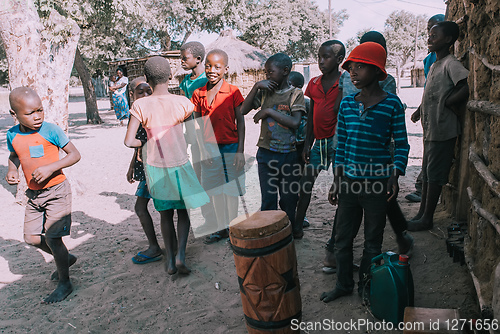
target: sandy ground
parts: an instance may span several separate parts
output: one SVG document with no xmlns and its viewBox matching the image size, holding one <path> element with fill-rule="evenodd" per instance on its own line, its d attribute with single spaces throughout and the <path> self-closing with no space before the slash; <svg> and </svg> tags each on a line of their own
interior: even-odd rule
<svg viewBox="0 0 500 334">
<path fill-rule="evenodd" d="M 245 324 L 232 252 L 227 241 L 205 246 L 202 239 L 190 236 L 187 253 L 187 260 L 193 271 L 188 277 L 168 276 L 164 269 L 164 261 L 143 265 L 134 265 L 131 257 L 148 245 L 134 210 L 136 184 L 127 184 L 125 176 L 132 152 L 122 144 L 126 128 L 118 126 L 107 99 L 99 100 L 103 125 L 86 125 L 84 98 L 72 96 L 70 104 L 70 137 L 82 155 L 81 162 L 66 171 L 73 186 L 73 221 L 72 234 L 64 240 L 79 261 L 69 270 L 75 289 L 65 301 L 54 305 L 41 305 L 40 301 L 57 285 L 48 279 L 55 267 L 52 258 L 23 243 L 22 229 L 24 208 L 14 202 L 15 189 L 4 181 L 8 155 L 4 133 L 14 124 L 4 104 L 0 109 L 0 226 L 0 332 L 5 333 L 38 332 L 42 333 L 246 333 Z M 356 294 L 325 304 L 319 300 L 320 293 L 334 288 L 336 276 L 323 274 L 321 270 L 325 243 L 329 238 L 335 209 L 327 202 L 326 194 L 331 182 L 331 173 L 322 173 L 318 179 L 308 216 L 312 226 L 306 230 L 304 239 L 296 242 L 299 275 L 303 308 L 303 321 L 374 319 Z M 415 306 L 438 308 L 459 308 L 463 318 L 477 318 L 478 307 L 472 282 L 465 267 L 453 262 L 446 251 L 444 230 L 451 221 L 440 207 L 436 215 L 436 225 L 432 232 L 414 232 L 415 248 L 411 263 L 415 285 Z M 405 201 L 404 196 L 413 190 L 413 183 L 418 173 L 422 155 L 421 126 L 410 123 L 409 117 L 419 104 L 422 89 L 404 88 L 399 94 L 407 106 L 407 124 L 411 149 L 407 176 L 401 178 L 400 203 L 408 219 L 416 214 L 419 205 Z M 246 153 L 255 157 L 258 127 L 247 117 Z M 383 250 L 397 250 L 393 231 L 387 226 Z M 251 212 L 259 207 L 259 195 L 249 191 L 246 200 Z M 361 232 L 355 243 L 355 262 L 360 260 L 363 240 Z M 158 224 L 159 216 L 151 206 L 158 236 L 162 242 Z M 339 333 L 368 333 L 365 328 L 353 330 L 340 330 Z M 257 186 L 251 182 L 246 182 L 249 188 Z"/>
</svg>

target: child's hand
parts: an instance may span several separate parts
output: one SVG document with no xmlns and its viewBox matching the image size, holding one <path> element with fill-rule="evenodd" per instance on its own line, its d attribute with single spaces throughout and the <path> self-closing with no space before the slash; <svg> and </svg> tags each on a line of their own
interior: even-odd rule
<svg viewBox="0 0 500 334">
<path fill-rule="evenodd" d="M 52 175 L 54 171 L 48 166 L 39 166 L 32 174 L 32 176 L 35 182 L 39 184 L 43 182 Z"/>
<path fill-rule="evenodd" d="M 234 162 L 233 164 L 236 168 L 237 170 L 241 170 L 244 166 L 245 165 L 245 161 L 244 154 L 242 153 L 236 153 L 234 158 Z"/>
<path fill-rule="evenodd" d="M 262 109 L 256 113 L 253 118 L 254 122 L 257 123 L 262 119 L 264 119 L 268 117 L 268 114 L 267 109 Z"/>
<path fill-rule="evenodd" d="M 338 203 L 338 196 L 340 181 L 339 183 L 339 178 L 335 177 L 334 180 L 334 181 L 329 191 L 328 197 L 328 201 L 329 201 L 331 205 L 337 205 Z"/>
<path fill-rule="evenodd" d="M 133 168 L 129 168 L 126 175 L 127 179 L 127 181 L 131 184 L 135 182 L 135 180 L 133 178 Z"/>
<path fill-rule="evenodd" d="M 278 86 L 279 85 L 275 82 L 271 80 L 264 80 L 260 81 L 255 84 L 257 88 L 267 90 L 273 92 Z"/>
<path fill-rule="evenodd" d="M 393 175 L 389 178 L 387 186 L 387 193 L 388 197 L 387 202 L 389 202 L 396 199 L 398 195 L 399 191 L 398 177 L 397 177 Z"/>
<path fill-rule="evenodd" d="M 415 123 L 419 120 L 420 120 L 421 115 L 420 114 L 420 107 L 418 107 L 416 111 L 411 115 L 411 120 L 414 124 Z"/>
<path fill-rule="evenodd" d="M 311 149 L 306 145 L 303 150 L 302 154 L 302 158 L 305 163 L 308 164 L 310 163 L 310 155 Z"/>
<path fill-rule="evenodd" d="M 16 171 L 11 171 L 9 172 L 8 172 L 5 178 L 8 184 L 13 185 L 15 185 L 19 183 L 20 182 L 19 177 L 19 173 Z"/>
</svg>

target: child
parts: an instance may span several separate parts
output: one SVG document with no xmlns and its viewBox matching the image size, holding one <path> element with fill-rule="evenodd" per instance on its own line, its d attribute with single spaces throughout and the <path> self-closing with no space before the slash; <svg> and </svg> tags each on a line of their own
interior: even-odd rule
<svg viewBox="0 0 500 334">
<path fill-rule="evenodd" d="M 398 195 L 398 178 L 405 173 L 409 149 L 407 138 L 403 105 L 397 96 L 386 92 L 379 86 L 379 80 L 385 79 L 387 75 L 385 70 L 386 54 L 385 50 L 379 43 L 367 42 L 356 47 L 351 53 L 342 67 L 350 72 L 352 83 L 362 92 L 344 98 L 341 103 L 338 116 L 338 143 L 335 160 L 334 182 L 329 195 L 329 202 L 334 205 L 338 203 L 335 246 L 337 265 L 337 278 L 336 289 L 321 294 L 321 300 L 328 302 L 352 293 L 354 286 L 353 275 L 353 243 L 364 215 L 364 248 L 359 273 L 359 282 L 358 293 L 362 295 L 366 286 L 371 259 L 381 253 L 387 203 Z M 391 136 L 395 143 L 394 165 L 391 157 L 390 146 Z"/>
<path fill-rule="evenodd" d="M 183 44 L 180 49 L 181 53 L 181 67 L 187 71 L 191 71 L 191 74 L 185 76 L 180 85 L 180 89 L 182 90 L 186 97 L 190 99 L 195 90 L 206 85 L 208 81 L 205 72 L 203 61 L 205 57 L 205 47 L 199 42 L 194 41 Z"/>
<path fill-rule="evenodd" d="M 194 41 L 183 44 L 180 49 L 181 51 L 181 65 L 183 69 L 191 71 L 191 75 L 186 75 L 180 85 L 180 88 L 188 99 L 190 100 L 195 90 L 206 85 L 208 81 L 205 72 L 203 61 L 205 57 L 205 47 L 199 42 Z M 199 144 L 197 143 L 196 136 L 193 129 L 186 127 L 186 138 L 187 142 L 190 146 L 191 156 L 194 169 L 199 181 L 201 182 L 201 160 Z M 206 232 L 211 226 L 216 225 L 217 220 L 212 203 L 211 202 L 201 207 L 201 211 L 204 221 L 204 225 L 200 226 L 196 231 L 207 233 Z M 193 118 L 194 114 L 190 117 Z"/>
<path fill-rule="evenodd" d="M 406 199 L 412 202 L 421 202 L 422 186 L 422 170 L 420 172 L 415 183 L 415 191 L 405 196 L 405 200 Z M 435 52 L 431 52 L 423 59 L 424 69 L 424 75 L 426 79 L 433 63 L 436 61 L 436 56 Z M 427 29 L 429 35 L 431 28 L 439 22 L 445 21 L 445 16 L 442 14 L 436 14 L 429 19 L 427 25 Z M 411 119 L 415 124 L 420 118 L 420 107 L 412 114 Z"/>
<path fill-rule="evenodd" d="M 296 141 L 296 130 L 300 123 L 301 117 L 305 110 L 304 96 L 301 90 L 290 86 L 288 82 L 288 78 L 292 65 L 291 59 L 283 53 L 277 53 L 269 58 L 265 64 L 267 80 L 260 81 L 255 84 L 243 103 L 241 110 L 243 116 L 253 109 L 261 108 L 253 117 L 255 122 L 261 121 L 261 130 L 259 140 L 257 144 L 259 148 L 257 154 L 258 170 L 262 201 L 261 206 L 261 211 L 278 209 L 278 193 L 280 198 L 279 203 L 280 208 L 286 212 L 293 228 L 294 236 L 302 238 L 302 222 L 295 222 L 296 205 L 298 197 L 297 190 L 300 177 L 300 166 L 297 162 Z"/>
<path fill-rule="evenodd" d="M 73 288 L 69 276 L 69 266 L 73 265 L 77 259 L 74 255 L 69 254 L 62 237 L 70 234 L 71 220 L 71 187 L 61 169 L 71 166 L 80 160 L 80 153 L 70 141 L 63 131 L 56 125 L 44 121 L 44 112 L 41 100 L 35 91 L 27 87 L 20 87 L 13 90 L 9 96 L 9 100 L 11 108 L 10 112 L 20 123 L 7 131 L 7 142 L 10 153 L 6 181 L 13 186 L 19 183 L 19 176 L 18 169 L 21 164 L 28 186 L 26 193 L 28 199 L 25 216 L 24 229 L 24 238 L 25 242 L 55 256 L 53 257 L 58 271 L 52 274 L 52 279 L 59 279 L 58 286 L 43 302 L 47 304 L 59 302 L 63 300 L 72 292 Z M 60 160 L 59 156 L 60 147 L 67 155 Z"/>
<path fill-rule="evenodd" d="M 429 51 L 436 53 L 436 60 L 430 69 L 426 82 L 420 108 L 423 129 L 424 149 L 422 168 L 422 178 L 423 182 L 421 202 L 419 212 L 409 223 L 408 230 L 413 231 L 427 230 L 433 228 L 433 217 L 440 195 L 442 188 L 448 181 L 448 176 L 451 168 L 456 140 L 461 131 L 458 115 L 461 109 L 468 98 L 469 91 L 467 81 L 468 71 L 454 56 L 450 54 L 449 50 L 459 36 L 459 27 L 455 22 L 444 21 L 438 23 L 430 29 L 428 42 Z"/>
<path fill-rule="evenodd" d="M 340 102 L 338 85 L 340 76 L 339 66 L 343 61 L 345 54 L 345 47 L 340 41 L 332 40 L 323 43 L 319 49 L 318 54 L 318 64 L 320 69 L 323 74 L 317 77 L 311 79 L 306 89 L 305 95 L 311 99 L 311 109 L 308 118 L 308 123 L 304 151 L 301 156 L 306 163 L 305 171 L 300 181 L 301 185 L 296 218 L 297 222 L 303 222 L 311 199 L 311 194 L 315 181 L 322 169 L 327 171 L 335 155 L 334 135 L 336 130 L 338 107 Z M 314 147 L 310 149 L 314 141 Z"/>
<path fill-rule="evenodd" d="M 414 242 L 413 238 L 407 231 L 407 222 L 395 197 L 391 199 L 387 206 L 387 216 L 396 236 L 396 240 L 398 245 L 398 254 L 405 254 L 410 256 L 412 251 Z M 333 227 L 331 238 L 327 244 L 323 270 L 326 273 L 334 273 L 336 265 L 334 252 L 335 242 L 335 230 Z M 355 87 L 351 80 L 349 72 L 345 71 L 341 77 L 341 84 L 339 87 L 342 97 L 359 93 L 361 90 Z M 380 33 L 376 31 L 369 31 L 362 36 L 360 40 L 360 44 L 367 42 L 374 42 L 380 44 L 386 51 L 386 42 L 384 36 Z M 387 78 L 378 83 L 385 92 L 396 95 L 396 88 L 395 79 L 388 73 Z"/>
<path fill-rule="evenodd" d="M 143 157 L 148 187 L 156 209 L 160 212 L 161 220 L 161 229 L 165 244 L 166 252 L 166 270 L 171 276 L 177 272 L 181 274 L 189 274 L 190 270 L 185 263 L 185 253 L 190 225 L 190 221 L 187 209 L 198 207 L 208 202 L 208 198 L 198 181 L 188 158 L 186 144 L 183 133 L 182 123 L 189 118 L 193 110 L 193 104 L 185 97 L 172 94 L 168 92 L 168 83 L 171 72 L 168 60 L 159 56 L 149 58 L 144 67 L 146 79 L 153 91 L 152 95 L 135 101 L 131 110 L 132 116 L 129 123 L 125 139 L 125 145 L 129 147 L 142 147 L 142 142 L 135 138 L 139 125 L 143 126 L 147 133 L 148 142 L 144 148 Z M 174 210 L 177 210 L 178 220 L 177 229 L 178 234 L 176 238 L 173 218 Z M 178 248 L 176 247 L 178 236 Z"/>
<path fill-rule="evenodd" d="M 137 199 L 135 205 L 135 211 L 140 221 L 142 227 L 147 237 L 149 246 L 147 250 L 138 252 L 132 259 L 132 262 L 136 264 L 144 264 L 161 260 L 162 252 L 157 240 L 151 215 L 148 210 L 148 204 L 151 197 L 147 187 L 145 174 L 141 156 L 141 152 L 142 148 L 136 148 L 132 157 L 127 175 L 127 181 L 131 183 L 139 181 L 136 193 Z M 130 84 L 130 90 L 133 95 L 132 100 L 134 101 L 152 94 L 151 87 L 147 83 L 145 77 L 141 76 L 133 80 Z M 147 134 L 143 127 L 140 125 L 135 137 L 144 144 L 147 142 Z"/>
<path fill-rule="evenodd" d="M 228 232 L 227 228 L 232 220 L 237 217 L 238 207 L 238 196 L 243 195 L 244 183 L 244 174 L 241 173 L 245 162 L 243 154 L 244 149 L 245 127 L 244 118 L 240 111 L 241 105 L 244 100 L 238 88 L 229 84 L 223 79 L 228 67 L 228 55 L 223 50 L 215 49 L 206 54 L 205 69 L 208 80 L 207 85 L 196 90 L 193 95 L 192 101 L 195 106 L 194 118 L 204 118 L 200 123 L 200 134 L 198 138 L 202 161 L 202 173 L 201 178 L 203 187 L 211 197 L 219 226 L 212 227 L 212 231 L 218 231 L 207 237 L 205 243 L 212 243 L 228 237 Z"/>
</svg>

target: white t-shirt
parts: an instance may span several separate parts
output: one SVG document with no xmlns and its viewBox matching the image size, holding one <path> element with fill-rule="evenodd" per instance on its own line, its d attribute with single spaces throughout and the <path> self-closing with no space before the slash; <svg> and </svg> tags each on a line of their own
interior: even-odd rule
<svg viewBox="0 0 500 334">
<path fill-rule="evenodd" d="M 125 84 L 125 86 L 121 88 L 116 90 L 115 93 L 119 95 L 125 94 L 128 83 L 129 82 L 127 77 L 123 76 L 114 84 L 116 85 Z"/>
</svg>

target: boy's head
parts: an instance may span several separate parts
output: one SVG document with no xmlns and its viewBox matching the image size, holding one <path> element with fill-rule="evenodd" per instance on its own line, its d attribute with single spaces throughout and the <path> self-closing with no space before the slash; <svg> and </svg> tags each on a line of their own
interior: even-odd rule
<svg viewBox="0 0 500 334">
<path fill-rule="evenodd" d="M 143 76 L 139 76 L 141 77 L 136 78 L 130 82 L 129 86 L 129 90 L 132 95 L 134 101 L 152 94 L 152 91 L 150 85 L 146 82 L 146 78 Z"/>
<path fill-rule="evenodd" d="M 286 54 L 282 53 L 278 53 L 268 58 L 265 64 L 265 70 L 267 79 L 275 82 L 279 84 L 286 80 L 291 70 L 292 66 L 292 62 L 290 58 Z"/>
<path fill-rule="evenodd" d="M 442 21 L 444 22 L 439 22 L 430 29 L 428 40 L 428 48 L 430 52 L 434 52 L 442 50 L 449 50 L 449 47 L 455 43 L 459 36 L 459 26 L 455 22 L 447 21 Z"/>
<path fill-rule="evenodd" d="M 338 71 L 338 67 L 342 62 L 345 56 L 345 47 L 341 41 L 335 40 L 330 40 L 323 43 L 320 47 L 318 53 L 318 65 L 323 75 L 332 71 Z"/>
<path fill-rule="evenodd" d="M 445 21 L 445 15 L 441 14 L 439 14 L 432 16 L 428 21 L 427 26 L 427 30 L 429 34 L 431 28 L 438 23 L 441 22 Z"/>
<path fill-rule="evenodd" d="M 288 84 L 292 86 L 300 89 L 304 86 L 305 80 L 303 76 L 300 72 L 295 71 L 291 71 L 288 77 Z"/>
<path fill-rule="evenodd" d="M 223 79 L 226 72 L 228 68 L 228 56 L 226 52 L 220 49 L 214 49 L 209 52 L 206 57 L 205 64 L 205 70 L 208 81 L 211 85 L 216 85 L 219 81 Z"/>
<path fill-rule="evenodd" d="M 360 44 L 362 44 L 366 42 L 373 42 L 381 45 L 387 53 L 386 41 L 384 37 L 380 32 L 374 31 L 369 31 L 362 36 L 360 40 Z"/>
<path fill-rule="evenodd" d="M 110 75 L 109 80 L 112 82 L 116 82 L 117 78 L 116 75 Z"/>
<path fill-rule="evenodd" d="M 359 88 L 368 84 L 373 80 L 381 81 L 387 77 L 387 73 L 385 69 L 386 57 L 386 51 L 380 44 L 373 42 L 365 42 L 354 48 L 342 66 L 346 70 L 350 72 L 351 76 L 351 80 L 356 87 Z M 364 73 L 358 75 L 358 71 Z M 356 71 L 356 75 L 352 74 Z"/>
<path fill-rule="evenodd" d="M 169 61 L 163 57 L 159 56 L 154 57 L 150 58 L 146 61 L 144 68 L 144 73 L 147 81 L 153 89 L 159 84 L 163 84 L 168 83 L 171 75 L 171 71 Z"/>
<path fill-rule="evenodd" d="M 205 56 L 205 49 L 203 45 L 199 42 L 193 41 L 194 42 L 189 42 L 182 45 L 180 49 L 181 53 L 181 65 L 184 70 L 192 70 L 196 68 L 203 60 Z"/>
<path fill-rule="evenodd" d="M 44 121 L 44 114 L 41 100 L 37 93 L 32 89 L 28 87 L 19 87 L 14 89 L 13 89 L 9 95 L 9 101 L 11 108 L 10 112 L 18 121 L 20 125 L 21 131 L 25 132 L 39 129 Z"/>
</svg>

